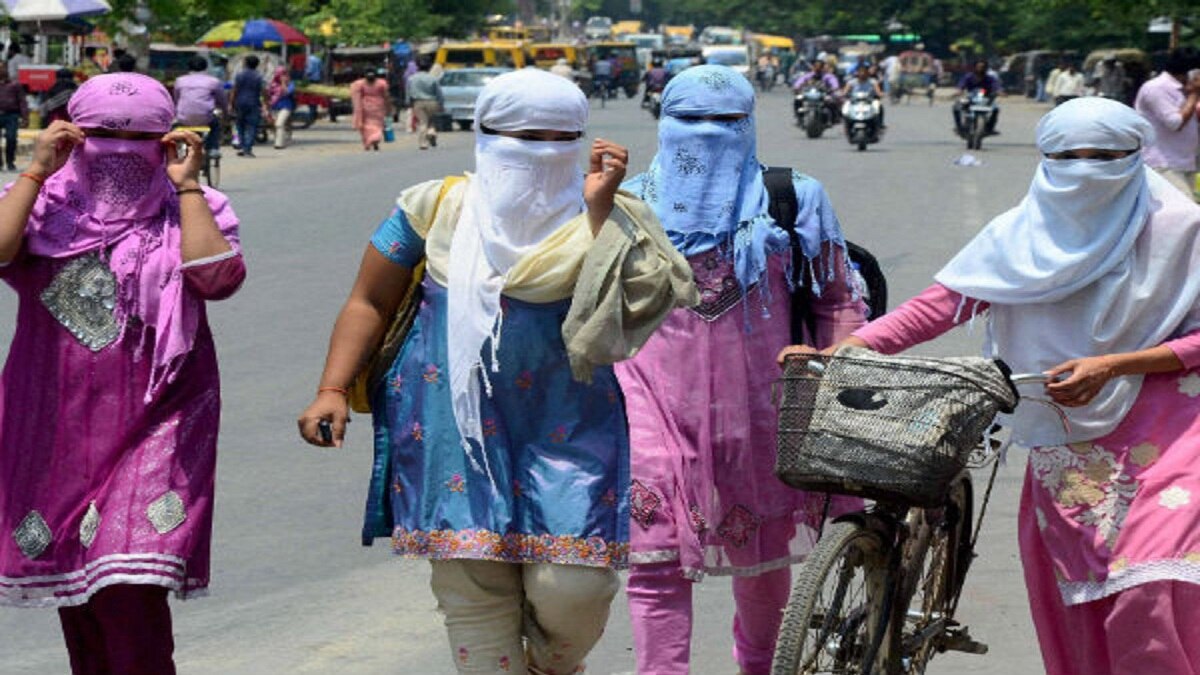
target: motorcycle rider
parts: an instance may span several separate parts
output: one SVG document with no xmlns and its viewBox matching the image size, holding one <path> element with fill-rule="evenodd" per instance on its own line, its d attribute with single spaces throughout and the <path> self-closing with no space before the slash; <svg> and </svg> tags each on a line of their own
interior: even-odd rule
<svg viewBox="0 0 1200 675">
<path fill-rule="evenodd" d="M 993 108 L 986 127 L 986 134 L 991 135 L 999 135 L 995 128 L 997 124 L 999 108 L 995 103 L 995 99 L 1002 89 L 999 80 L 989 72 L 987 60 L 981 59 L 975 62 L 973 70 L 962 77 L 958 83 L 959 97 L 953 109 L 956 131 L 961 135 L 965 135 L 967 131 L 964 126 L 963 119 L 963 113 L 969 104 L 968 95 L 976 89 L 982 89 Z"/>
<path fill-rule="evenodd" d="M 792 85 L 794 91 L 798 94 L 809 84 L 815 82 L 827 92 L 825 104 L 830 110 L 832 119 L 836 124 L 840 119 L 840 105 L 837 97 L 840 90 L 840 84 L 836 75 L 826 71 L 826 62 L 819 58 L 812 62 L 810 71 L 799 76 Z"/>
<path fill-rule="evenodd" d="M 662 92 L 671 76 L 663 66 L 663 61 L 657 58 L 652 61 L 651 68 L 648 69 L 643 76 L 643 81 L 645 86 L 642 103 L 643 107 L 648 107 L 652 92 Z"/>
<path fill-rule="evenodd" d="M 883 93 L 878 81 L 871 77 L 870 65 L 865 62 L 859 64 L 854 73 L 854 78 L 847 82 L 841 93 L 842 97 L 848 102 L 855 94 L 864 93 L 872 97 L 872 107 L 879 120 L 879 129 L 886 128 L 883 105 L 882 104 Z"/>
</svg>

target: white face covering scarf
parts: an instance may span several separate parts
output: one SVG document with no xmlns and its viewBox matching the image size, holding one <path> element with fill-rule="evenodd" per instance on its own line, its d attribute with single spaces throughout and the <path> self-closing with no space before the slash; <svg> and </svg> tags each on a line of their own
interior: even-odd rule
<svg viewBox="0 0 1200 675">
<path fill-rule="evenodd" d="M 498 372 L 501 325 L 500 296 L 510 270 L 558 228 L 584 211 L 583 176 L 578 163 L 583 141 L 529 141 L 482 132 L 483 127 L 496 131 L 546 130 L 582 132 L 586 124 L 588 103 L 574 83 L 540 70 L 524 69 L 493 79 L 480 94 L 476 108 L 476 172 L 468 182 L 462 211 L 452 238 L 450 256 L 453 263 L 448 274 L 449 372 L 453 411 L 463 443 L 469 452 L 472 439 L 482 448 L 481 395 L 491 393 L 487 370 Z M 490 338 L 492 355 L 485 366 L 482 351 Z"/>
<path fill-rule="evenodd" d="M 1140 151 L 1118 160 L 1043 160 L 1024 200 L 1015 208 L 997 217 L 936 275 L 937 281 L 962 295 L 991 303 L 986 351 L 1005 360 L 1016 372 L 1042 372 L 1070 359 L 1146 349 L 1200 327 L 1200 315 L 1191 316 L 1200 298 L 1200 212 L 1183 210 L 1179 219 L 1169 210 L 1179 206 L 1165 181 L 1144 167 Z M 1038 125 L 1038 147 L 1044 154 L 1081 149 L 1137 150 L 1153 140 L 1152 128 L 1134 110 L 1113 101 L 1095 97 L 1072 100 L 1046 115 Z M 1020 406 L 1011 421 L 1015 441 L 1027 445 L 1050 445 L 1094 439 L 1112 432 L 1127 414 L 1140 390 L 1141 376 L 1115 378 L 1086 406 L 1065 409 L 1070 432 L 1054 409 L 1030 401 Z M 1023 393 L 1036 398 L 1039 394 L 1031 389 Z"/>
</svg>

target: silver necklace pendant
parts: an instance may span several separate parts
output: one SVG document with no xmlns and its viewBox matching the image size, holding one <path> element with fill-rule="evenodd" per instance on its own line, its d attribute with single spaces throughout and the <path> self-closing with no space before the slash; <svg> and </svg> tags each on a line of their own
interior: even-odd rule
<svg viewBox="0 0 1200 675">
<path fill-rule="evenodd" d="M 41 294 L 41 300 L 50 313 L 82 344 L 94 352 L 99 351 L 113 343 L 120 335 L 121 329 L 115 315 L 117 292 L 117 279 L 107 264 L 94 254 L 86 254 L 68 262 L 58 273 L 52 282 Z"/>
</svg>

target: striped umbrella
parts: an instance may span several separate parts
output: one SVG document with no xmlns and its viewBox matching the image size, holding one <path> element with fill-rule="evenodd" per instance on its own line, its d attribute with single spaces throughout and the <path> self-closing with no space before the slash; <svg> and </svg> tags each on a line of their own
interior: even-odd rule
<svg viewBox="0 0 1200 675">
<path fill-rule="evenodd" d="M 107 0 L 3 0 L 4 8 L 8 16 L 12 19 L 19 22 L 36 21 L 59 21 L 67 19 L 105 14 L 111 11 L 111 6 Z"/>
<path fill-rule="evenodd" d="M 214 27 L 195 43 L 211 47 L 247 47 L 258 49 L 283 45 L 306 45 L 310 40 L 301 32 L 285 23 L 271 19 L 228 20 Z"/>
</svg>

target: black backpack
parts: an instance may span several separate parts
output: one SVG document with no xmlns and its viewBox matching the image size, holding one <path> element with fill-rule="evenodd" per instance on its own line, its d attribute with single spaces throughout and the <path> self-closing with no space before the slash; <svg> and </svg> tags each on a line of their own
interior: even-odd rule
<svg viewBox="0 0 1200 675">
<path fill-rule="evenodd" d="M 797 290 L 791 294 L 792 324 L 791 328 L 793 344 L 800 344 L 803 338 L 803 329 L 807 326 L 809 335 L 815 335 L 815 317 L 810 310 L 811 295 L 805 281 L 809 264 L 800 249 L 799 235 L 794 229 L 799 207 L 792 179 L 792 169 L 785 167 L 771 167 L 764 170 L 763 177 L 769 196 L 769 214 L 791 237 L 793 253 L 793 287 Z M 868 320 L 873 320 L 887 312 L 887 281 L 875 256 L 863 247 L 847 240 L 847 248 L 852 265 L 861 276 L 865 285 L 865 300 L 868 307 Z"/>
</svg>

